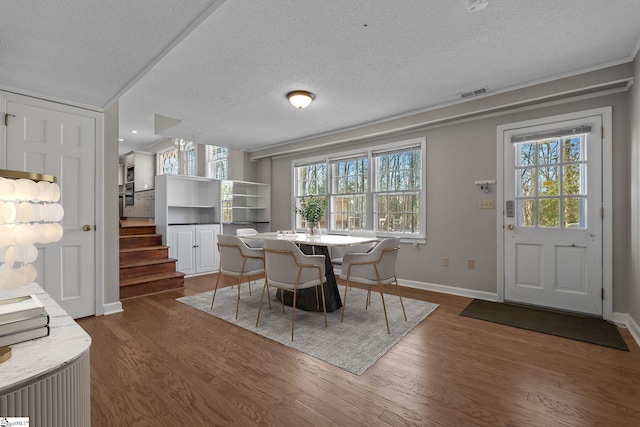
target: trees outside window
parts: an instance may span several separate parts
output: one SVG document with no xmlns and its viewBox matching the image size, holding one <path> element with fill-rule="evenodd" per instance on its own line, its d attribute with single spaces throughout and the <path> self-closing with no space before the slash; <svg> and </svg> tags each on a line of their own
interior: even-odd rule
<svg viewBox="0 0 640 427">
<path fill-rule="evenodd" d="M 329 157 L 317 160 L 297 163 L 293 165 L 294 206 L 300 206 L 301 200 L 310 195 L 328 196 L 329 201 L 328 218 L 322 218 L 321 227 L 328 227 L 330 232 L 347 233 L 352 230 L 374 230 L 380 235 L 397 235 L 410 238 L 425 238 L 424 183 L 424 150 L 426 139 L 420 139 L 374 148 L 365 152 L 347 153 L 339 157 Z M 305 225 L 300 216 L 296 215 L 295 225 L 296 229 L 303 229 Z"/>
<path fill-rule="evenodd" d="M 516 152 L 516 196 L 519 227 L 563 228 L 586 228 L 586 175 L 585 140 L 584 135 L 578 135 L 540 140 L 518 144 Z"/>
</svg>

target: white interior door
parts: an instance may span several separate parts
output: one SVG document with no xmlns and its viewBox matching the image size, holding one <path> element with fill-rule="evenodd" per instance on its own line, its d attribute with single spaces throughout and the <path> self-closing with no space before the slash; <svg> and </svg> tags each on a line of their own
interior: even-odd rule
<svg viewBox="0 0 640 427">
<path fill-rule="evenodd" d="M 10 114 L 7 129 L 7 169 L 44 173 L 57 177 L 61 190 L 61 203 L 64 209 L 64 216 L 62 223 L 64 234 L 60 241 L 39 247 L 38 259 L 34 264 L 38 271 L 37 281 L 72 317 L 77 318 L 95 314 L 95 209 L 94 184 L 96 133 L 96 121 L 94 117 L 73 114 L 7 100 L 7 113 Z M 84 225 L 90 226 L 91 230 L 85 230 Z"/>
<path fill-rule="evenodd" d="M 504 300 L 601 316 L 603 312 L 602 294 L 603 282 L 602 160 L 602 120 L 601 115 L 543 125 L 505 131 L 503 139 L 504 218 Z"/>
</svg>

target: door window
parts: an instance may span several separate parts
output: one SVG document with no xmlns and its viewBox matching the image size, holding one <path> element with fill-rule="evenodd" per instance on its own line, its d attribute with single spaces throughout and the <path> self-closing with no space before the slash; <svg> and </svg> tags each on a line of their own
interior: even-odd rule
<svg viewBox="0 0 640 427">
<path fill-rule="evenodd" d="M 586 208 L 587 190 L 586 186 L 587 166 L 585 139 L 584 134 L 517 143 L 515 160 L 516 186 L 517 226 L 522 227 L 559 228 L 587 228 Z"/>
</svg>

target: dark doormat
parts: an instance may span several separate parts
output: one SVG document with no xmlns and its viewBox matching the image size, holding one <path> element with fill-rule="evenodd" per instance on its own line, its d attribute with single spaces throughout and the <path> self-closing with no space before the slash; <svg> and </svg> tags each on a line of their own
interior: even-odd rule
<svg viewBox="0 0 640 427">
<path fill-rule="evenodd" d="M 600 345 L 626 351 L 629 350 L 618 330 L 617 326 L 602 319 L 530 307 L 507 303 L 498 303 L 475 299 L 459 314 L 464 316 L 529 330 Z"/>
</svg>

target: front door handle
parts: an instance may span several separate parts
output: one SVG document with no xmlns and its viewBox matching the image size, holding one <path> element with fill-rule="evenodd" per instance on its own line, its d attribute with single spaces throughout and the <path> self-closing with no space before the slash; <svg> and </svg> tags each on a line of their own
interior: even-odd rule
<svg viewBox="0 0 640 427">
<path fill-rule="evenodd" d="M 83 231 L 88 232 L 86 231 L 91 231 L 92 229 L 92 228 L 89 224 L 85 224 L 83 227 Z"/>
<path fill-rule="evenodd" d="M 513 230 L 514 228 L 514 224 L 508 224 L 507 227 L 508 230 Z"/>
</svg>

